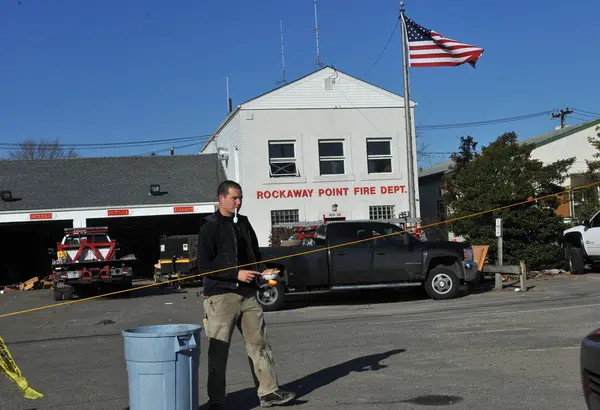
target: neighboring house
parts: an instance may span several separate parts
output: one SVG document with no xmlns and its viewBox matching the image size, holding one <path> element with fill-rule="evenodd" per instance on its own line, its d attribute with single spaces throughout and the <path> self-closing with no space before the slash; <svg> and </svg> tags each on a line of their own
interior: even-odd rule
<svg viewBox="0 0 600 410">
<path fill-rule="evenodd" d="M 308 75 L 241 104 L 231 112 L 201 149 L 201 153 L 218 153 L 228 177 L 240 183 L 244 191 L 243 213 L 249 216 L 255 227 L 261 245 L 268 245 L 269 237 L 273 225 L 289 224 L 337 219 L 393 219 L 408 210 L 408 175 L 405 127 L 405 110 L 403 97 L 339 71 L 332 67 L 325 67 Z M 416 145 L 413 139 L 414 177 L 418 213 L 418 187 Z M 414 118 L 414 102 L 410 113 Z"/>
<path fill-rule="evenodd" d="M 600 118 L 580 124 L 570 126 L 526 139 L 520 142 L 536 145 L 531 156 L 545 163 L 551 163 L 561 159 L 576 157 L 575 162 L 570 169 L 565 184 L 568 187 L 582 186 L 587 182 L 584 174 L 587 169 L 586 160 L 592 160 L 595 150 L 589 142 L 587 138 L 597 135 L 597 128 L 600 124 Z M 443 220 L 445 216 L 445 208 L 442 198 L 442 183 L 445 178 L 450 178 L 452 161 L 448 160 L 433 167 L 419 170 L 419 189 L 421 197 L 421 219 L 430 223 Z M 573 191 L 569 196 L 569 201 L 558 208 L 557 213 L 566 219 L 578 219 L 578 210 L 581 206 L 583 197 L 581 191 Z"/>
</svg>

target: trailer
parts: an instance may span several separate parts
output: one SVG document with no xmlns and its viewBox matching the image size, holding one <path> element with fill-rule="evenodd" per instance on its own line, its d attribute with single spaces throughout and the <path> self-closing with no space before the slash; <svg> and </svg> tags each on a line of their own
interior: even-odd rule
<svg viewBox="0 0 600 410">
<path fill-rule="evenodd" d="M 85 297 L 96 292 L 127 290 L 132 288 L 133 270 L 132 266 L 136 260 L 134 255 L 127 255 L 121 258 L 117 258 L 118 249 L 116 240 L 110 238 L 107 227 L 85 227 L 81 228 L 66 228 L 61 242 L 57 243 L 56 258 L 52 262 L 52 284 L 54 296 L 54 301 L 72 299 L 74 295 Z M 122 296 L 129 296 L 132 292 L 123 292 Z"/>
<path fill-rule="evenodd" d="M 194 235 L 184 235 L 162 236 L 159 241 L 160 253 L 158 262 L 154 266 L 154 279 L 156 283 L 167 282 L 166 286 L 170 283 L 177 288 L 181 288 L 184 285 L 192 285 L 197 284 L 202 281 L 202 278 L 189 277 L 197 274 L 197 248 L 198 234 Z M 176 282 L 168 282 L 174 280 Z"/>
</svg>

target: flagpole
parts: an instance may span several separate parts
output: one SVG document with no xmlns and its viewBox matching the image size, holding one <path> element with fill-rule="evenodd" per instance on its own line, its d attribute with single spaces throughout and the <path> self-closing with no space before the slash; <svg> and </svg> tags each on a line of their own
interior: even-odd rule
<svg viewBox="0 0 600 410">
<path fill-rule="evenodd" d="M 416 209 L 414 171 L 413 144 L 412 125 L 409 84 L 409 68 L 406 26 L 404 18 L 405 9 L 403 0 L 400 3 L 400 15 L 399 17 L 401 25 L 402 49 L 403 72 L 404 78 L 404 98 L 405 116 L 406 142 L 407 150 L 408 172 L 409 213 L 409 217 L 415 225 L 417 214 Z"/>
</svg>

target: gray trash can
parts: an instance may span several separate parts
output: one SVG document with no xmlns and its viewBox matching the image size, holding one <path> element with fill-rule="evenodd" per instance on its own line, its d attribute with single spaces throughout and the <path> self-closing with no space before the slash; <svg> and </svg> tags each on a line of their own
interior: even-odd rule
<svg viewBox="0 0 600 410">
<path fill-rule="evenodd" d="M 150 326 L 128 329 L 123 331 L 129 386 L 129 410 L 198 410 L 198 373 L 200 353 L 200 337 L 202 326 L 193 324 L 178 324 Z"/>
</svg>

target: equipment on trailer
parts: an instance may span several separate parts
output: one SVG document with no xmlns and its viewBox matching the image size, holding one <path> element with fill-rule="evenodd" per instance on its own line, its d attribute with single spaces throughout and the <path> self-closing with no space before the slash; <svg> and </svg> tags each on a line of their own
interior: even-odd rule
<svg viewBox="0 0 600 410">
<path fill-rule="evenodd" d="M 128 255 L 117 260 L 117 242 L 109 237 L 107 227 L 88 228 L 66 228 L 64 237 L 61 242 L 57 243 L 57 258 L 52 261 L 52 278 L 55 300 L 62 300 L 71 299 L 75 293 L 81 297 L 98 290 L 102 291 L 104 287 L 114 291 L 132 289 L 133 272 L 132 265 L 136 260 L 134 255 Z M 132 292 L 123 292 L 124 297 Z"/>
<path fill-rule="evenodd" d="M 163 236 L 159 239 L 160 252 L 159 261 L 155 264 L 154 277 L 155 282 L 159 283 L 171 280 L 178 280 L 172 284 L 180 289 L 183 284 L 192 284 L 201 279 L 192 278 L 184 279 L 188 276 L 194 275 L 197 264 L 197 250 L 198 234 L 194 235 L 185 235 Z"/>
</svg>

